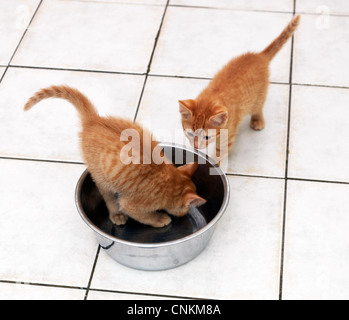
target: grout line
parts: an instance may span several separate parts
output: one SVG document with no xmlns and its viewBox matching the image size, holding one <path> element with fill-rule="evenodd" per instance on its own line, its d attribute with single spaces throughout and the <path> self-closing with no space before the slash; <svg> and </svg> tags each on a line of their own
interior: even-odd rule
<svg viewBox="0 0 349 320">
<path fill-rule="evenodd" d="M 331 180 L 315 179 L 311 178 L 291 177 L 286 177 L 288 178 L 282 177 L 271 176 L 257 175 L 242 174 L 236 173 L 230 173 L 229 172 L 225 173 L 227 176 L 238 177 L 254 178 L 267 179 L 283 180 L 294 181 L 309 182 L 318 183 L 339 184 L 345 185 L 349 185 L 349 181 Z"/>
<path fill-rule="evenodd" d="M 283 281 L 284 261 L 285 245 L 286 223 L 287 192 L 288 186 L 288 174 L 289 152 L 290 131 L 291 119 L 292 93 L 293 84 L 292 86 L 293 73 L 293 66 L 294 44 L 294 34 L 291 40 L 291 52 L 290 63 L 289 86 L 289 101 L 288 112 L 287 135 L 286 150 L 285 173 L 285 178 L 284 195 L 283 216 L 282 233 L 281 248 L 280 267 L 279 290 L 279 300 L 282 300 Z M 295 16 L 296 10 L 296 0 L 293 0 L 293 16 Z"/>
<path fill-rule="evenodd" d="M 309 15 L 320 16 L 323 14 L 321 13 L 300 11 L 297 11 L 294 7 L 293 11 L 268 10 L 260 9 L 237 8 L 221 7 L 213 7 L 189 5 L 171 4 L 168 6 L 173 7 L 181 8 L 198 9 L 218 10 L 227 11 L 248 12 L 270 13 L 285 14 L 294 14 Z M 329 16 L 342 17 L 348 17 L 349 13 L 329 13 Z"/>
<path fill-rule="evenodd" d="M 148 75 L 152 77 L 157 77 L 174 78 L 188 79 L 199 80 L 211 80 L 214 78 L 206 77 L 192 76 L 178 75 L 174 75 L 156 74 L 152 74 L 152 73 Z"/>
<path fill-rule="evenodd" d="M 155 51 L 160 35 L 163 24 L 165 17 L 169 5 L 169 1 L 171 0 L 167 0 L 166 6 L 165 6 L 163 14 L 158 31 L 157 35 L 156 36 L 153 48 L 150 59 L 148 65 L 147 71 L 147 75 L 149 75 L 153 58 Z"/>
<path fill-rule="evenodd" d="M 209 77 L 191 76 L 179 75 L 175 75 L 157 74 L 149 74 L 149 76 L 153 77 L 157 77 L 174 78 L 184 79 L 201 80 L 206 80 L 210 81 L 214 78 Z M 271 81 L 268 83 L 272 84 L 289 85 L 289 82 L 275 82 Z"/>
<path fill-rule="evenodd" d="M 198 9 L 218 10 L 224 11 L 228 11 L 247 12 L 254 12 L 269 13 L 288 14 L 292 14 L 292 11 L 283 11 L 273 10 L 253 9 L 234 8 L 214 7 L 201 6 L 189 5 L 171 4 L 168 6 L 173 7 L 181 8 Z"/>
<path fill-rule="evenodd" d="M 55 163 L 70 164 L 85 165 L 85 163 L 83 162 L 72 161 L 66 160 L 60 160 L 42 159 L 28 158 L 8 156 L 0 156 L 0 160 L 10 160 L 27 161 L 40 162 Z"/>
<path fill-rule="evenodd" d="M 115 293 L 122 294 L 135 295 L 148 296 L 152 297 L 171 298 L 179 299 L 198 300 L 215 300 L 213 299 L 204 298 L 194 297 L 181 296 L 171 295 L 161 294 L 151 293 L 135 292 L 125 291 L 111 290 L 107 289 L 103 289 L 91 288 L 90 291 L 102 292 L 109 293 Z"/>
<path fill-rule="evenodd" d="M 164 4 L 148 3 L 142 3 L 141 0 L 140 1 L 139 3 L 131 3 L 116 1 L 111 2 L 109 1 L 104 1 L 92 0 L 87 1 L 90 3 L 102 4 L 115 5 L 141 6 L 155 6 L 159 7 L 164 6 Z M 60 1 L 73 2 L 80 2 L 84 4 L 86 4 L 86 1 L 84 0 L 62 0 Z"/>
<path fill-rule="evenodd" d="M 136 75 L 143 76 L 147 73 L 138 72 L 140 73 L 135 72 L 131 72 L 113 71 L 100 70 L 80 69 L 69 68 L 49 67 L 35 66 L 15 65 L 11 65 L 10 63 L 9 67 L 14 68 L 23 68 L 32 69 L 45 70 L 64 71 L 83 72 L 99 73 L 110 74 L 132 75 Z"/>
<path fill-rule="evenodd" d="M 0 83 L 1 83 L 14 57 L 17 52 L 19 47 L 23 40 L 32 22 L 42 4 L 43 0 L 41 0 L 31 18 L 25 30 L 14 51 L 2 76 L 0 79 Z"/>
<path fill-rule="evenodd" d="M 21 281 L 7 280 L 0 280 L 0 283 L 11 284 L 15 284 L 33 286 L 51 287 L 56 288 L 69 289 L 86 290 L 86 288 L 84 287 L 75 286 L 63 285 L 54 284 L 38 283 Z"/>
<path fill-rule="evenodd" d="M 270 176 L 258 175 L 244 174 L 234 173 L 226 172 L 225 174 L 228 176 L 242 177 L 251 178 L 257 178 L 268 179 L 285 180 L 285 178 L 283 177 Z M 348 183 L 349 185 L 349 182 Z"/>
<path fill-rule="evenodd" d="M 298 11 L 297 14 L 306 15 L 318 16 L 322 16 L 324 14 L 322 13 L 310 12 Z M 344 14 L 338 13 L 330 13 L 327 15 L 335 17 L 348 17 L 349 15 L 349 13 L 342 13 Z"/>
<path fill-rule="evenodd" d="M 123 291 L 103 289 L 91 288 L 75 286 L 64 285 L 52 284 L 40 283 L 20 281 L 10 280 L 0 280 L 0 285 L 1 283 L 6 284 L 14 284 L 28 286 L 33 286 L 46 287 L 66 289 L 85 290 L 98 292 L 113 293 L 120 294 L 137 295 L 153 297 L 172 298 L 179 299 L 198 300 L 205 299 L 205 300 L 208 298 L 189 297 L 183 296 L 179 296 L 162 294 L 135 292 Z M 84 300 L 86 300 L 87 296 L 86 294 Z M 209 299 L 207 300 L 211 300 L 213 299 Z"/>
<path fill-rule="evenodd" d="M 292 83 L 292 85 L 297 86 L 306 86 L 315 87 L 326 88 L 343 89 L 349 89 L 349 87 L 347 86 L 343 86 L 329 85 L 313 84 L 308 84 L 296 83 Z"/>
<path fill-rule="evenodd" d="M 131 75 L 141 76 L 171 78 L 187 79 L 198 80 L 211 80 L 214 78 L 206 77 L 195 76 L 177 75 L 159 74 L 155 74 L 149 73 L 150 74 L 139 72 L 140 73 L 134 72 L 112 71 L 100 70 L 78 69 L 69 68 L 49 67 L 36 66 L 14 65 L 10 65 L 6 66 L 0 66 L 6 68 L 18 68 L 29 69 L 46 70 L 61 71 L 84 72 L 97 73 L 108 74 Z M 292 86 L 300 86 L 315 87 L 326 88 L 345 89 L 349 89 L 349 86 L 328 85 L 322 84 L 300 83 L 296 83 L 292 82 Z M 289 82 L 280 82 L 270 81 L 270 84 L 285 85 L 289 85 Z"/>
<path fill-rule="evenodd" d="M 155 38 L 154 44 L 150 58 L 147 68 L 146 75 L 145 73 L 145 78 L 141 92 L 137 106 L 137 107 L 134 118 L 134 122 L 136 121 L 140 107 L 142 100 L 145 88 L 149 75 L 151 68 L 151 66 L 156 48 L 160 35 L 163 24 L 165 17 L 169 5 L 169 1 L 171 0 L 167 0 L 159 27 L 157 34 Z"/>
<path fill-rule="evenodd" d="M 148 79 L 148 75 L 145 75 L 145 76 L 141 92 L 139 98 L 137 105 L 137 106 L 134 117 L 133 122 L 135 122 L 137 118 L 141 103 L 145 89 L 146 84 Z"/>
<path fill-rule="evenodd" d="M 336 184 L 349 185 L 349 182 L 334 180 L 328 180 L 314 179 L 302 178 L 288 177 L 287 180 L 292 181 L 312 182 L 317 183 L 323 183 Z"/>
<path fill-rule="evenodd" d="M 90 288 L 92 281 L 95 270 L 99 255 L 101 247 L 99 244 L 98 246 L 95 258 L 91 272 L 88 284 L 86 290 L 84 298 L 84 300 L 87 300 L 90 289 Z"/>
</svg>

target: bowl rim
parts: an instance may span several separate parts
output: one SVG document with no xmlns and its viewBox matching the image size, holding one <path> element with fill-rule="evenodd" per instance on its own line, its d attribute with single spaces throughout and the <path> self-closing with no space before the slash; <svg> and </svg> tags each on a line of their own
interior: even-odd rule
<svg viewBox="0 0 349 320">
<path fill-rule="evenodd" d="M 216 225 L 216 224 L 224 214 L 229 203 L 230 195 L 230 187 L 228 179 L 226 175 L 216 162 L 212 158 L 196 149 L 189 149 L 188 147 L 172 143 L 162 142 L 158 144 L 163 147 L 168 147 L 177 148 L 194 153 L 201 157 L 205 158 L 218 172 L 223 184 L 223 186 L 226 191 L 223 197 L 222 205 L 214 218 L 204 227 L 191 234 L 179 239 L 164 242 L 154 243 L 146 243 L 134 242 L 120 239 L 105 232 L 94 224 L 88 217 L 84 211 L 79 197 L 81 191 L 82 183 L 89 173 L 88 168 L 81 175 L 77 183 L 75 191 L 75 203 L 81 217 L 90 228 L 99 235 L 111 241 L 126 245 L 128 246 L 144 248 L 156 248 L 174 245 L 185 242 L 198 237 Z"/>
</svg>

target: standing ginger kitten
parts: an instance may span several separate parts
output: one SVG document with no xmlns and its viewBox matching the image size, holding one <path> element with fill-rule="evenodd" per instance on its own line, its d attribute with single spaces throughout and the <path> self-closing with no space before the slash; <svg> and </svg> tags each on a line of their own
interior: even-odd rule
<svg viewBox="0 0 349 320">
<path fill-rule="evenodd" d="M 151 156 L 158 143 L 151 140 L 142 141 L 145 136 L 151 137 L 150 133 L 145 131 L 138 124 L 119 118 L 110 117 L 104 118 L 99 116 L 92 104 L 86 97 L 77 90 L 64 86 L 53 86 L 36 93 L 25 105 L 25 110 L 28 110 L 43 99 L 54 97 L 65 99 L 74 105 L 79 113 L 82 122 L 81 145 L 84 157 L 90 173 L 106 203 L 111 221 L 118 226 L 126 223 L 128 216 L 142 223 L 155 227 L 162 227 L 168 225 L 172 220 L 167 214 L 156 211 L 162 209 L 175 216 L 185 216 L 191 207 L 197 207 L 207 202 L 196 194 L 196 187 L 190 178 L 198 167 L 197 163 L 187 164 L 178 168 L 171 163 L 156 164 Z M 123 147 L 128 143 L 128 136 L 124 130 L 131 130 L 139 134 L 140 139 L 138 149 L 132 151 L 138 153 L 140 164 L 132 163 L 126 164 L 120 159 Z M 148 153 L 143 153 L 143 149 L 149 149 Z"/>
<path fill-rule="evenodd" d="M 269 81 L 269 65 L 271 61 L 277 53 L 292 35 L 296 29 L 299 23 L 300 15 L 296 15 L 282 32 L 269 46 L 259 53 L 246 53 L 232 60 L 220 70 L 206 88 L 200 94 L 194 101 L 193 99 L 179 101 L 183 129 L 192 146 L 199 149 L 208 147 L 206 146 L 215 140 L 216 144 L 216 157 L 222 162 L 227 156 L 234 142 L 237 132 L 239 124 L 246 115 L 251 114 L 250 127 L 255 130 L 262 130 L 265 125 L 262 109 L 266 98 Z M 222 129 L 228 129 L 228 134 L 224 136 L 221 132 Z M 221 144 L 224 150 L 220 149 Z"/>
</svg>

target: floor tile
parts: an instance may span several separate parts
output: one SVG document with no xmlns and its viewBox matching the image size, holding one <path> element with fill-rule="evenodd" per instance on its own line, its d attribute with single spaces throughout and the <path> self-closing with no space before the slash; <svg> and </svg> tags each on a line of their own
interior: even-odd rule
<svg viewBox="0 0 349 320">
<path fill-rule="evenodd" d="M 177 78 L 149 77 L 145 89 L 137 117 L 137 122 L 141 123 L 147 128 L 153 132 L 158 141 L 169 142 L 173 142 L 190 147 L 189 143 L 183 132 L 179 110 L 178 100 L 193 98 L 199 94 L 210 81 L 206 80 L 185 79 Z"/>
<path fill-rule="evenodd" d="M 229 155 L 228 166 L 228 172 L 251 175 L 257 175 L 277 177 L 285 177 L 285 172 L 287 133 L 288 111 L 289 85 L 270 84 L 267 99 L 263 108 L 266 125 L 262 131 L 255 131 L 250 128 L 250 119 L 249 115 L 240 125 L 238 135 Z"/>
<path fill-rule="evenodd" d="M 271 84 L 269 90 L 268 97 L 264 108 L 266 123 L 266 127 L 263 131 L 259 132 L 249 129 L 249 116 L 241 123 L 238 136 L 232 150 L 229 155 L 228 172 L 252 175 L 256 175 L 280 177 L 284 177 L 285 171 L 286 144 L 287 128 L 288 105 L 289 85 L 283 85 Z M 180 116 L 178 109 L 178 100 L 195 98 L 204 87 L 208 84 L 208 80 L 201 80 L 172 78 L 150 77 L 147 82 L 140 109 L 137 117 L 137 121 L 143 124 L 154 132 L 156 138 L 160 141 L 173 142 L 190 147 L 190 145 L 183 133 Z M 214 150 L 214 146 L 206 151 L 202 150 L 212 156 Z"/>
<path fill-rule="evenodd" d="M 143 84 L 144 76 L 80 72 L 45 70 L 18 68 L 9 68 L 0 86 L 0 117 L 3 121 L 0 127 L 0 156 L 71 161 L 83 162 L 80 150 L 78 133 L 80 129 L 80 122 L 76 111 L 72 105 L 63 100 L 46 100 L 28 112 L 23 111 L 24 103 L 39 89 L 53 85 L 65 84 L 77 88 L 90 98 L 101 115 L 107 115 L 121 116 L 132 120 L 134 116 Z"/>
<path fill-rule="evenodd" d="M 31 285 L 11 283 L 0 283 L 0 299 L 3 300 L 83 300 L 86 290 L 65 288 L 44 286 L 36 285 Z"/>
<path fill-rule="evenodd" d="M 221 10 L 181 7 L 169 7 L 163 25 L 151 68 L 151 73 L 155 74 L 176 75 L 200 77 L 213 77 L 215 73 L 233 57 L 249 51 L 259 51 L 263 49 L 276 38 L 291 19 L 291 14 Z M 288 82 L 290 65 L 290 41 L 284 47 L 271 63 L 271 81 L 278 82 Z"/>
<path fill-rule="evenodd" d="M 160 6 L 132 6 L 114 3 L 96 2 L 62 1 L 44 1 L 13 60 L 13 65 L 18 65 L 96 70 L 132 72 L 142 73 L 146 72 L 149 61 L 153 48 L 155 38 L 158 31 L 164 8 Z M 76 14 L 66 14 L 72 11 Z"/>
<path fill-rule="evenodd" d="M 317 13 L 322 15 L 333 14 L 348 15 L 349 13 L 349 4 L 347 1 L 337 0 L 323 0 L 320 2 L 316 0 L 297 0 L 296 4 L 296 8 L 297 12 Z"/>
<path fill-rule="evenodd" d="M 349 166 L 348 168 L 349 148 L 347 138 L 349 134 L 348 122 L 349 114 L 348 108 L 349 102 L 349 90 L 345 89 L 314 87 L 294 86 L 292 96 L 291 121 L 290 137 L 289 172 L 290 177 L 315 179 L 320 180 L 349 181 Z"/>
<path fill-rule="evenodd" d="M 293 83 L 339 86 L 349 86 L 349 80 L 347 74 L 349 67 L 349 62 L 347 58 L 347 53 L 349 49 L 349 44 L 347 40 L 349 36 L 349 17 L 339 16 L 327 16 L 309 15 L 303 14 L 298 32 L 295 35 L 294 58 Z"/>
<path fill-rule="evenodd" d="M 348 236 L 349 220 L 348 211 L 349 201 L 348 197 L 349 185 L 324 183 L 288 181 L 286 234 L 282 299 L 345 299 L 349 299 L 349 279 L 348 272 L 349 256 L 348 252 L 349 242 Z"/>
<path fill-rule="evenodd" d="M 0 19 L 1 23 L 0 30 L 0 41 L 1 45 L 0 56 L 0 65 L 6 65 L 8 64 L 26 29 L 30 21 L 40 2 L 40 0 L 14 0 L 8 1 L 1 1 L 0 6 Z"/>
<path fill-rule="evenodd" d="M 219 223 L 211 240 L 204 252 L 191 262 L 178 268 L 166 271 L 154 272 L 148 272 L 135 270 L 122 266 L 110 258 L 104 251 L 100 252 L 91 286 L 93 288 L 125 291 L 176 296 L 221 299 L 278 299 L 280 251 L 284 184 L 282 180 L 239 177 L 229 177 L 231 188 L 231 195 L 229 207 Z"/>
<path fill-rule="evenodd" d="M 88 296 L 87 300 L 173 300 L 174 298 L 161 297 L 161 296 L 146 295 L 128 294 L 124 293 L 110 292 L 91 290 L 90 290 L 88 294 Z"/>
<path fill-rule="evenodd" d="M 85 224 L 80 217 L 75 206 L 74 194 L 77 181 L 86 167 L 82 165 L 62 164 L 32 161 L 8 160 L 0 159 L 0 193 L 3 200 L 0 210 L 1 221 L 0 228 L 0 280 L 19 281 L 26 282 L 86 287 L 89 279 L 97 250 L 97 244 L 91 231 Z"/>
<path fill-rule="evenodd" d="M 264 2 L 256 0 L 239 0 L 235 1 L 227 0 L 214 0 L 216 1 L 208 0 L 170 0 L 170 5 L 177 5 L 205 7 L 220 8 L 234 9 L 251 10 L 279 11 L 293 12 L 293 0 L 288 0 L 280 1 L 276 0 L 266 1 Z"/>
</svg>

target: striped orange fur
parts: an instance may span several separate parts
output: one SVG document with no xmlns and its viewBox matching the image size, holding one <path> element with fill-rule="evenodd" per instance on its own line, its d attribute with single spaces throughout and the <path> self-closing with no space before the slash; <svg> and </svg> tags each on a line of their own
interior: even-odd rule
<svg viewBox="0 0 349 320">
<path fill-rule="evenodd" d="M 265 125 L 262 109 L 266 98 L 269 81 L 269 66 L 270 62 L 277 53 L 292 35 L 296 29 L 299 23 L 300 15 L 296 15 L 278 37 L 260 53 L 247 53 L 233 59 L 218 72 L 209 84 L 199 95 L 196 99 L 182 100 L 179 101 L 179 108 L 182 118 L 182 125 L 186 135 L 192 145 L 196 148 L 206 148 L 209 143 L 216 142 L 216 157 L 220 162 L 227 156 L 234 142 L 238 129 L 238 125 L 246 115 L 251 115 L 250 125 L 253 130 L 262 130 Z M 223 129 L 228 131 L 228 135 L 220 135 Z M 210 129 L 215 129 L 215 135 L 209 132 Z M 221 144 L 225 149 L 221 150 Z"/>
<path fill-rule="evenodd" d="M 107 205 L 111 221 L 118 225 L 125 224 L 129 216 L 142 223 L 156 227 L 162 227 L 172 222 L 169 215 L 157 211 L 162 209 L 175 216 L 182 216 L 188 213 L 190 207 L 199 206 L 207 202 L 196 194 L 196 187 L 190 178 L 197 168 L 197 163 L 188 164 L 177 168 L 172 164 L 156 164 L 152 159 L 150 164 L 144 164 L 143 142 L 145 135 L 152 136 L 149 132 L 145 131 L 140 125 L 121 118 L 109 117 L 100 117 L 91 102 L 78 90 L 65 86 L 54 86 L 41 90 L 28 100 L 24 109 L 28 110 L 42 100 L 53 97 L 67 100 L 73 104 L 79 113 L 82 124 L 82 130 L 80 134 L 82 151 L 89 171 Z M 125 164 L 121 161 L 120 156 L 121 151 L 128 141 L 120 141 L 120 136 L 125 129 L 132 129 L 139 133 L 140 141 L 139 149 L 135 151 L 140 154 L 140 164 L 131 163 Z M 149 150 L 147 152 L 151 154 L 158 144 L 156 141 L 150 140 Z"/>
</svg>

